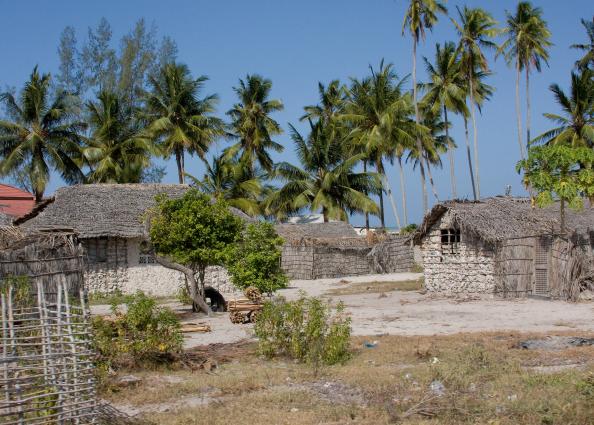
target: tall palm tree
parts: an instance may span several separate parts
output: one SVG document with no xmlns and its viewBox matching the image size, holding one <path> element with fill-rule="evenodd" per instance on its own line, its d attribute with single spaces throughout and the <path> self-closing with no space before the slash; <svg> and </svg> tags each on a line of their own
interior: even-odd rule
<svg viewBox="0 0 594 425">
<path fill-rule="evenodd" d="M 460 71 L 460 64 L 454 42 L 446 42 L 442 48 L 439 43 L 436 44 L 435 61 L 433 65 L 426 57 L 424 60 L 426 71 L 428 75 L 429 81 L 421 86 L 426 92 L 422 101 L 434 116 L 442 111 L 444 116 L 445 140 L 450 142 L 449 131 L 450 123 L 448 117 L 448 111 L 465 115 L 467 114 L 465 102 L 465 83 L 463 74 Z M 454 157 L 454 146 L 449 146 L 447 150 L 450 168 L 450 177 L 452 198 L 457 199 Z"/>
<path fill-rule="evenodd" d="M 431 30 L 437 22 L 437 17 L 438 13 L 448 13 L 446 8 L 439 0 L 410 0 L 402 25 L 402 34 L 403 36 L 407 28 L 410 33 L 413 41 L 412 57 L 413 65 L 412 74 L 413 96 L 413 101 L 415 109 L 415 121 L 418 126 L 420 123 L 420 119 L 417 95 L 416 56 L 417 46 L 420 40 L 424 41 L 426 29 Z M 428 200 L 424 166 L 421 161 L 419 165 L 422 183 L 424 212 L 428 211 Z M 418 151 L 422 151 L 421 140 L 418 137 L 416 143 Z"/>
<path fill-rule="evenodd" d="M 545 113 L 544 116 L 559 125 L 533 139 L 533 143 L 560 144 L 568 144 L 575 147 L 587 147 L 594 148 L 594 85 L 592 81 L 594 73 L 587 69 L 580 73 L 572 72 L 570 93 L 566 94 L 557 84 L 551 84 L 550 89 L 554 95 L 556 101 L 561 108 L 562 114 Z"/>
<path fill-rule="evenodd" d="M 518 133 L 521 160 L 525 158 L 525 148 L 530 142 L 530 123 L 531 113 L 530 106 L 529 83 L 530 70 L 534 68 L 541 72 L 541 61 L 548 65 L 548 48 L 553 45 L 550 40 L 551 34 L 542 16 L 542 8 L 534 7 L 527 1 L 518 2 L 515 14 L 506 12 L 507 26 L 503 29 L 506 39 L 499 49 L 508 64 L 514 63 L 516 71 L 516 109 Z M 526 85 L 526 126 L 527 136 L 526 143 L 522 143 L 522 126 L 520 102 L 520 77 L 522 69 L 525 71 Z"/>
<path fill-rule="evenodd" d="M 85 127 L 84 123 L 76 121 L 72 107 L 71 96 L 65 92 L 59 92 L 54 98 L 50 98 L 51 88 L 51 78 L 49 74 L 41 75 L 35 67 L 23 89 L 18 100 L 10 93 L 1 93 L 0 99 L 5 105 L 9 119 L 0 120 L 0 175 L 5 176 L 17 170 L 23 170 L 29 180 L 37 202 L 41 201 L 50 178 L 50 170 L 55 169 L 67 183 L 78 183 L 84 181 L 84 176 L 80 168 L 81 154 L 80 146 L 81 134 Z"/>
<path fill-rule="evenodd" d="M 381 182 L 376 173 L 355 172 L 355 168 L 362 159 L 364 154 L 351 155 L 345 141 L 332 136 L 322 120 L 315 123 L 310 122 L 310 134 L 306 139 L 291 125 L 291 137 L 296 146 L 296 152 L 302 167 L 295 166 L 285 162 L 278 164 L 275 176 L 285 183 L 279 190 L 271 192 L 266 202 L 266 214 L 281 219 L 307 208 L 313 211 L 322 211 L 325 223 L 331 219 L 347 221 L 350 213 L 378 213 L 377 204 L 364 193 L 378 193 L 381 189 Z"/>
<path fill-rule="evenodd" d="M 138 123 L 129 119 L 133 115 L 121 101 L 116 93 L 105 90 L 99 93 L 96 101 L 88 101 L 86 105 L 91 132 L 90 137 L 86 138 L 83 147 L 83 154 L 90 171 L 86 178 L 88 183 L 137 183 L 141 181 L 142 171 L 150 165 L 151 155 L 158 153 L 147 135 L 142 133 Z"/>
<path fill-rule="evenodd" d="M 474 163 L 475 167 L 476 199 L 480 198 L 480 176 L 478 146 L 478 141 L 475 112 L 476 107 L 475 90 L 475 86 L 477 83 L 477 74 L 479 71 L 488 72 L 488 64 L 483 49 L 496 49 L 497 45 L 492 40 L 498 33 L 496 26 L 496 22 L 493 18 L 490 13 L 480 8 L 469 8 L 466 6 L 461 10 L 457 7 L 460 23 L 452 19 L 460 38 L 458 48 L 461 58 L 461 65 L 468 83 L 468 94 L 470 98 L 470 108 L 473 130 Z"/>
<path fill-rule="evenodd" d="M 588 37 L 587 43 L 583 44 L 574 44 L 569 47 L 586 52 L 580 60 L 577 61 L 576 66 L 580 69 L 584 69 L 588 68 L 594 71 L 594 16 L 591 21 L 587 21 L 584 19 L 580 20 L 585 29 Z"/>
<path fill-rule="evenodd" d="M 239 86 L 233 88 L 240 100 L 226 113 L 231 119 L 231 137 L 238 141 L 226 150 L 226 154 L 229 158 L 238 156 L 242 162 L 253 168 L 257 165 L 265 171 L 270 172 L 273 168 L 273 161 L 268 150 L 283 152 L 283 146 L 272 140 L 272 137 L 282 133 L 281 126 L 269 115 L 283 109 L 281 100 L 269 99 L 272 86 L 272 81 L 257 75 L 247 75 L 246 80 L 239 80 Z"/>
<path fill-rule="evenodd" d="M 351 94 L 347 108 L 346 119 L 352 122 L 354 129 L 351 133 L 351 137 L 358 145 L 362 146 L 367 154 L 367 159 L 375 165 L 377 171 L 385 185 L 395 215 L 397 226 L 401 227 L 400 219 L 389 182 L 386 176 L 384 159 L 394 160 L 400 144 L 410 144 L 419 134 L 419 128 L 407 118 L 412 114 L 414 108 L 410 96 L 403 93 L 402 87 L 407 79 L 399 80 L 394 72 L 391 64 L 384 66 L 383 60 L 377 72 L 370 66 L 371 76 L 360 81 L 356 79 L 352 80 Z M 385 226 L 383 199 L 383 191 L 379 192 L 381 226 Z"/>
<path fill-rule="evenodd" d="M 185 168 L 185 153 L 195 154 L 206 163 L 206 153 L 215 139 L 223 134 L 223 124 L 221 120 L 213 116 L 218 98 L 215 94 L 200 98 L 200 94 L 208 77 L 202 76 L 194 79 L 186 65 L 182 64 L 171 63 L 163 66 L 157 76 L 150 77 L 149 81 L 152 89 L 147 98 L 146 103 L 148 126 L 148 130 L 159 143 L 165 156 L 175 155 L 178 174 L 179 184 L 184 184 Z"/>
<path fill-rule="evenodd" d="M 304 107 L 305 113 L 300 119 L 302 121 L 307 119 L 324 121 L 325 123 L 329 123 L 336 119 L 340 114 L 344 112 L 345 98 L 348 90 L 346 86 L 342 85 L 339 80 L 333 80 L 326 86 L 320 82 L 318 84 L 318 90 L 320 102 L 316 105 L 312 105 Z"/>
</svg>

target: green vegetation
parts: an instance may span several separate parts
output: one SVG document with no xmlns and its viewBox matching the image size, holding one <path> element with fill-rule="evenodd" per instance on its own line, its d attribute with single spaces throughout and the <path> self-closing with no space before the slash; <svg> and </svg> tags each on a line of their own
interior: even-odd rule
<svg viewBox="0 0 594 425">
<path fill-rule="evenodd" d="M 307 298 L 303 297 L 298 300 L 289 302 L 283 299 L 267 302 L 257 320 L 254 329 L 259 341 L 259 352 L 266 357 L 287 356 L 291 358 L 311 365 L 316 372 L 322 365 L 331 365 L 345 362 L 350 357 L 349 342 L 351 331 L 351 320 L 344 315 L 344 306 L 338 305 L 335 315 L 331 314 L 330 307 L 318 298 Z"/>
</svg>

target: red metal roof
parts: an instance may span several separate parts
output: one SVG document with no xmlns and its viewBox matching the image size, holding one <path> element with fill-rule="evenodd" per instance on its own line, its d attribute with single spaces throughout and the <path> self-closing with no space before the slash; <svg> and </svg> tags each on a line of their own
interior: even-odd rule
<svg viewBox="0 0 594 425">
<path fill-rule="evenodd" d="M 0 212 L 15 217 L 19 217 L 30 212 L 35 204 L 35 200 L 34 195 L 12 186 L 0 183 Z"/>
</svg>

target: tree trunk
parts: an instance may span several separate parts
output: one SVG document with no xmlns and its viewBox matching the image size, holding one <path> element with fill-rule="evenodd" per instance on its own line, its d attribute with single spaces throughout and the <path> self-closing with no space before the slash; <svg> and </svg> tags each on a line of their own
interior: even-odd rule
<svg viewBox="0 0 594 425">
<path fill-rule="evenodd" d="M 413 95 L 413 99 L 415 110 L 415 120 L 417 127 L 420 123 L 420 117 L 418 104 L 417 99 L 416 69 L 416 60 L 417 40 L 413 34 L 413 69 L 412 73 Z M 419 162 L 420 168 L 421 180 L 423 196 L 423 210 L 425 214 L 428 210 L 428 195 L 427 191 L 425 174 L 424 165 L 422 159 Z M 423 150 L 422 144 L 419 137 L 417 135 L 416 142 L 416 146 L 420 154 Z"/>
<path fill-rule="evenodd" d="M 384 212 L 383 191 L 383 187 L 382 187 L 379 194 L 380 208 L 380 220 L 382 230 L 384 227 L 385 229 Z"/>
<path fill-rule="evenodd" d="M 531 139 L 530 131 L 531 129 L 531 106 L 530 102 L 529 81 L 529 68 L 530 67 L 526 66 L 526 108 L 527 106 L 526 115 L 526 123 L 527 135 L 526 148 L 530 147 Z"/>
<path fill-rule="evenodd" d="M 471 112 L 471 116 L 473 127 L 473 141 L 474 149 L 475 175 L 476 195 L 476 199 L 480 199 L 480 182 L 479 165 L 478 142 L 476 122 L 475 113 L 475 109 L 473 80 L 473 76 L 470 74 L 469 79 L 470 94 Z"/>
<path fill-rule="evenodd" d="M 438 194 L 436 190 L 432 176 L 432 175 L 429 162 L 427 158 L 425 158 L 425 159 L 427 166 L 427 171 L 430 183 L 430 186 L 432 190 L 434 196 L 437 202 L 438 201 L 439 203 L 439 199 Z"/>
<path fill-rule="evenodd" d="M 443 106 L 445 123 L 446 138 L 448 145 L 448 154 L 450 166 L 450 175 L 452 195 L 452 199 L 457 199 L 457 192 L 455 175 L 454 154 L 453 149 L 453 145 L 451 142 L 449 135 L 449 125 L 448 120 L 447 109 L 445 105 Z"/>
<path fill-rule="evenodd" d="M 209 316 L 212 314 L 212 311 L 203 298 L 204 290 L 199 290 L 198 285 L 194 276 L 194 272 L 192 269 L 171 261 L 164 257 L 155 255 L 155 260 L 164 267 L 178 271 L 183 273 L 190 284 L 190 296 L 194 303 L 193 308 L 196 312 L 196 307 L 205 313 Z M 201 285 L 204 285 L 203 277 L 205 276 L 201 276 Z"/>
<path fill-rule="evenodd" d="M 560 222 L 561 229 L 560 229 L 562 234 L 565 234 L 565 200 L 562 198 L 561 197 L 560 204 L 560 218 L 561 224 Z"/>
<path fill-rule="evenodd" d="M 515 91 L 516 115 L 518 135 L 518 140 L 520 151 L 520 156 L 523 161 L 525 159 L 524 144 L 522 140 L 522 122 L 521 118 L 520 95 L 520 66 L 519 61 L 520 60 L 516 59 L 516 78 Z"/>
<path fill-rule="evenodd" d="M 400 181 L 402 200 L 403 209 L 404 223 L 405 226 L 408 225 L 408 216 L 405 187 L 404 177 L 404 173 L 402 164 L 402 160 L 401 156 L 398 156 L 398 160 L 400 176 Z"/>
<path fill-rule="evenodd" d="M 327 223 L 329 221 L 328 217 L 328 213 L 327 208 L 323 207 L 322 210 L 323 217 L 324 223 Z"/>
<path fill-rule="evenodd" d="M 365 215 L 365 227 L 368 232 L 370 227 L 369 222 L 369 213 L 366 212 Z M 363 169 L 364 173 L 367 173 L 367 160 L 364 160 L 363 163 Z M 367 196 L 368 196 L 368 192 L 366 189 L 365 194 Z"/>
<path fill-rule="evenodd" d="M 473 197 L 475 201 L 477 200 L 477 196 L 474 178 L 474 174 L 472 164 L 471 150 L 469 136 L 467 120 L 465 116 L 464 119 L 465 137 L 467 152 L 467 156 L 470 175 L 472 186 L 473 193 Z"/>
<path fill-rule="evenodd" d="M 383 177 L 386 183 L 387 191 L 388 195 L 394 215 L 396 220 L 396 224 L 399 231 L 401 228 L 401 224 L 400 219 L 395 201 L 393 195 L 392 189 L 386 174 L 383 174 Z"/>
<path fill-rule="evenodd" d="M 176 163 L 178 171 L 178 178 L 179 184 L 184 184 L 184 180 L 183 159 L 183 151 L 179 152 L 181 151 L 178 149 L 175 150 L 175 155 Z"/>
</svg>

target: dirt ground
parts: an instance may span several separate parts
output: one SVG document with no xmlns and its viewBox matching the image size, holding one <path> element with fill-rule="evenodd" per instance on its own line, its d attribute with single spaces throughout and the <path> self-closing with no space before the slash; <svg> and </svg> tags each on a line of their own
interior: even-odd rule
<svg viewBox="0 0 594 425">
<path fill-rule="evenodd" d="M 466 332 L 504 331 L 531 332 L 566 331 L 572 330 L 594 331 L 594 302 L 573 303 L 534 299 L 501 299 L 490 297 L 450 297 L 410 290 L 411 281 L 418 281 L 423 278 L 421 273 L 399 273 L 393 274 L 361 276 L 330 279 L 291 281 L 289 288 L 279 291 L 278 295 L 295 300 L 303 290 L 308 296 L 322 296 L 332 303 L 343 302 L 352 318 L 353 335 L 397 335 L 402 336 L 425 335 L 443 335 Z M 187 313 L 188 307 L 175 302 L 169 302 L 165 304 L 182 314 L 182 321 L 186 323 L 209 323 L 213 332 L 206 333 L 186 334 L 185 348 L 215 343 L 232 343 L 251 337 L 251 325 L 235 325 L 230 323 L 227 313 L 216 313 L 211 317 Z M 407 290 L 393 290 L 378 293 L 375 289 L 378 283 L 390 283 L 396 289 L 400 281 Z M 103 305 L 91 307 L 94 314 L 107 314 L 110 307 Z M 346 295 L 332 295 L 337 292 L 351 293 Z"/>
</svg>

